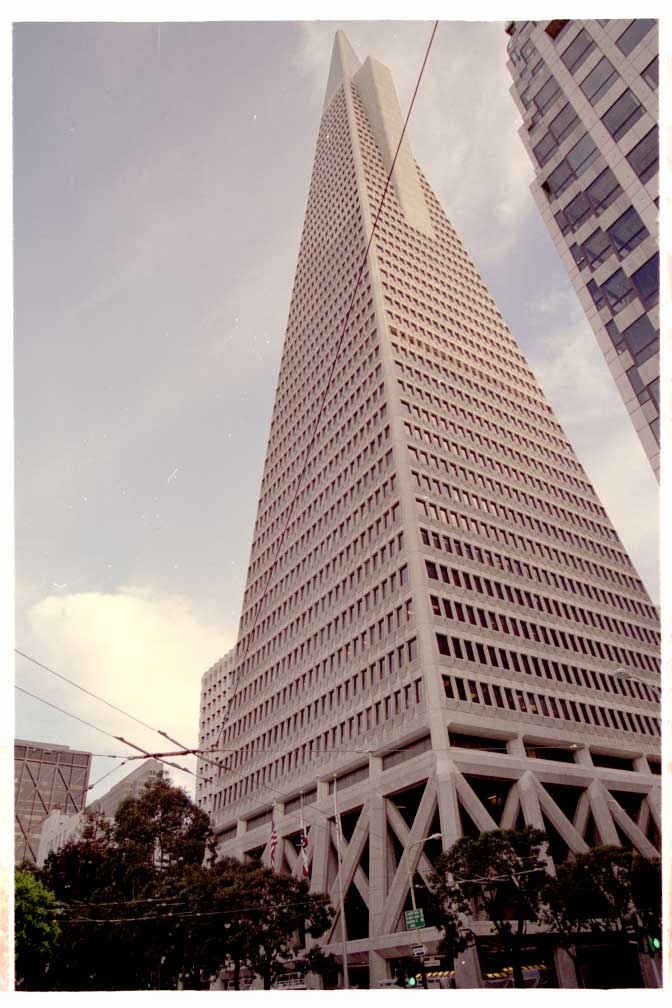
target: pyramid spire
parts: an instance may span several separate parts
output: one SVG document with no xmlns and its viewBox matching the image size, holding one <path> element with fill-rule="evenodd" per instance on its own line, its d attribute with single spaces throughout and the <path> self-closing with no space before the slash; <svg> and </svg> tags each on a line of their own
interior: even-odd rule
<svg viewBox="0 0 672 1008">
<path fill-rule="evenodd" d="M 344 32 L 339 29 L 335 34 L 328 80 L 325 96 L 323 111 L 327 108 L 343 81 L 354 76 L 360 68 L 361 64 Z"/>
</svg>

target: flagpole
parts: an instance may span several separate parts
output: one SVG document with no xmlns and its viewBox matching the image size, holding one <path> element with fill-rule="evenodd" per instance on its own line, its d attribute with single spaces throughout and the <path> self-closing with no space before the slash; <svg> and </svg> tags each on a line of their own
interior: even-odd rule
<svg viewBox="0 0 672 1008">
<path fill-rule="evenodd" d="M 343 954 L 343 975 L 344 989 L 349 989 L 349 979 L 347 949 L 347 936 L 344 903 L 342 868 L 341 839 L 341 822 L 337 804 L 336 774 L 333 779 L 334 801 L 334 812 L 337 835 L 337 848 L 339 871 L 338 870 L 339 886 L 339 895 L 341 922 Z"/>
</svg>

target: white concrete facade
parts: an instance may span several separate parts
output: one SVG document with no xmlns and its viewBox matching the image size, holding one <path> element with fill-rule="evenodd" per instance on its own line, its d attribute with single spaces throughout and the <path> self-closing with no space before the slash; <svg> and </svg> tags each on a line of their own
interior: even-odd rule
<svg viewBox="0 0 672 1008">
<path fill-rule="evenodd" d="M 653 855 L 659 842 L 660 804 L 658 615 L 528 365 L 410 152 L 390 185 L 350 314 L 348 309 L 403 121 L 387 77 L 372 60 L 361 66 L 343 35 L 337 35 L 319 134 L 266 458 L 225 721 L 221 725 L 222 770 L 203 767 L 221 854 L 270 856 L 271 812 L 277 828 L 276 869 L 302 872 L 298 844 L 301 808 L 308 828 L 312 888 L 337 898 L 343 880 L 351 966 L 367 970 L 370 987 L 389 976 L 389 963 L 419 941 L 435 949 L 437 930 L 405 931 L 403 910 L 410 907 L 408 869 L 426 883 L 434 857 L 465 833 L 527 823 L 549 830 L 554 857 L 621 840 Z M 472 950 L 456 963 L 458 986 L 479 986 L 478 955 Z M 339 914 L 321 944 L 341 956 L 342 923 Z M 333 786 L 344 840 L 340 881 Z M 443 840 L 416 843 L 438 831 Z"/>
<path fill-rule="evenodd" d="M 203 673 L 201 680 L 199 723 L 199 750 L 216 750 L 222 724 L 226 714 L 230 683 L 230 674 L 235 658 L 235 648 L 228 652 Z M 207 763 L 199 759 L 195 798 L 198 806 L 209 814 L 213 811 L 214 794 L 210 785 L 211 775 L 207 771 Z"/>
<path fill-rule="evenodd" d="M 656 21 L 610 19 L 598 21 L 522 21 L 509 23 L 508 68 L 514 80 L 511 92 L 523 119 L 519 132 L 536 172 L 531 191 L 575 289 L 656 476 L 660 475 L 659 356 L 660 311 L 657 282 L 650 288 L 658 264 L 658 33 Z M 565 177 L 565 166 L 587 133 L 597 149 Z M 604 178 L 614 179 L 606 188 Z"/>
</svg>

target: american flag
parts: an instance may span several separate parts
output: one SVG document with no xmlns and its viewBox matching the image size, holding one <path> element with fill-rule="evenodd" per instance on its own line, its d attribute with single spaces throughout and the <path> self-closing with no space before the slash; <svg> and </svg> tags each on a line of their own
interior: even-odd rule
<svg viewBox="0 0 672 1008">
<path fill-rule="evenodd" d="M 305 879 L 309 879 L 308 860 L 307 851 L 308 843 L 308 839 L 305 828 L 303 818 L 303 812 L 301 812 L 300 835 L 300 843 L 302 863 L 302 874 Z"/>
<path fill-rule="evenodd" d="M 278 840 L 274 812 L 272 813 L 272 825 L 270 841 L 270 865 L 271 871 L 275 871 L 275 859 Z"/>
</svg>

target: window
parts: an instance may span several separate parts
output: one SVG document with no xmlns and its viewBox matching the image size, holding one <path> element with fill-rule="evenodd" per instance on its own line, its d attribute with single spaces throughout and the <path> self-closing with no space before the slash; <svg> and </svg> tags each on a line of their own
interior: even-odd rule
<svg viewBox="0 0 672 1008">
<path fill-rule="evenodd" d="M 659 256 L 657 252 L 633 274 L 631 278 L 639 294 L 641 300 L 645 307 L 649 309 L 659 302 Z"/>
<path fill-rule="evenodd" d="M 655 26 L 656 21 L 652 19 L 638 19 L 633 21 L 617 40 L 616 43 L 618 47 L 626 56 L 630 54 L 638 44 L 648 33 L 651 28 Z"/>
<path fill-rule="evenodd" d="M 542 188 L 551 196 L 557 197 L 576 179 L 586 170 L 598 154 L 597 148 L 588 134 L 585 135 L 575 144 L 564 159 L 542 184 Z"/>
<path fill-rule="evenodd" d="M 554 77 L 550 77 L 537 93 L 533 99 L 538 110 L 542 112 L 549 106 L 559 92 L 559 87 Z"/>
<path fill-rule="evenodd" d="M 568 102 L 563 108 L 549 124 L 549 133 L 554 137 L 558 144 L 569 134 L 578 121 L 578 117 L 572 105 Z"/>
<path fill-rule="evenodd" d="M 627 156 L 627 160 L 644 185 L 658 170 L 658 127 L 656 126 L 633 148 Z"/>
<path fill-rule="evenodd" d="M 585 96 L 592 105 L 595 105 L 611 86 L 618 77 L 616 72 L 607 57 L 603 57 L 590 73 L 586 77 L 580 85 L 580 87 Z"/>
<path fill-rule="evenodd" d="M 658 334 L 647 315 L 643 314 L 623 332 L 622 336 L 633 358 L 640 364 L 658 351 Z"/>
<path fill-rule="evenodd" d="M 570 230 L 574 231 L 592 214 L 592 207 L 588 198 L 585 193 L 580 193 L 574 197 L 566 207 L 555 215 L 555 219 L 563 234 L 567 234 Z"/>
<path fill-rule="evenodd" d="M 619 268 L 616 272 L 609 277 L 602 285 L 602 290 L 606 297 L 612 312 L 617 313 L 635 298 L 635 291 L 629 277 Z"/>
<path fill-rule="evenodd" d="M 595 211 L 599 212 L 607 208 L 623 191 L 611 170 L 607 168 L 587 187 L 586 193 Z"/>
<path fill-rule="evenodd" d="M 608 230 L 609 237 L 619 257 L 623 258 L 633 249 L 642 242 L 649 233 L 634 208 L 630 207 Z"/>
<path fill-rule="evenodd" d="M 555 138 L 548 132 L 537 145 L 533 148 L 533 152 L 540 167 L 543 167 L 557 149 L 558 144 Z"/>
<path fill-rule="evenodd" d="M 590 136 L 586 133 L 574 146 L 569 152 L 566 159 L 577 178 L 586 170 L 598 154 L 597 148 Z"/>
<path fill-rule="evenodd" d="M 587 260 L 592 270 L 594 270 L 612 254 L 612 249 L 606 234 L 598 227 L 583 244 L 583 249 Z"/>
<path fill-rule="evenodd" d="M 629 89 L 620 96 L 602 117 L 603 123 L 615 141 L 619 140 L 643 114 L 643 109 Z"/>
<path fill-rule="evenodd" d="M 569 23 L 569 19 L 555 19 L 548 22 L 550 23 L 545 27 L 545 32 L 553 39 L 557 39 Z"/>
<path fill-rule="evenodd" d="M 653 91 L 656 90 L 659 84 L 659 77 L 658 56 L 656 56 L 652 62 L 642 71 L 642 75 Z"/>
<path fill-rule="evenodd" d="M 595 280 L 590 280 L 587 286 L 588 291 L 590 294 L 598 311 L 605 307 L 607 303 L 600 287 L 596 284 Z"/>
<path fill-rule="evenodd" d="M 581 268 L 584 264 L 586 262 L 586 258 L 582 246 L 576 243 L 570 246 L 570 252 L 572 255 L 576 264 Z"/>
<path fill-rule="evenodd" d="M 581 29 L 579 33 L 562 54 L 560 58 L 570 72 L 573 73 L 580 67 L 595 46 L 593 39 L 585 29 Z"/>
</svg>

